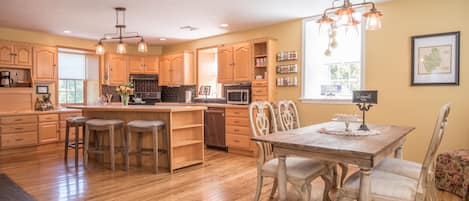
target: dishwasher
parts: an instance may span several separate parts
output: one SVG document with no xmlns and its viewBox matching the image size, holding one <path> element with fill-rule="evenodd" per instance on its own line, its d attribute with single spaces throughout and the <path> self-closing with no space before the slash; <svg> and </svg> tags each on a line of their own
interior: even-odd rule
<svg viewBox="0 0 469 201">
<path fill-rule="evenodd" d="M 208 148 L 212 148 L 221 149 L 226 151 L 227 147 L 225 141 L 225 109 L 223 108 L 213 108 L 210 107 L 205 111 L 205 115 L 204 120 L 205 118 L 204 127 L 204 140 L 205 144 Z"/>
</svg>

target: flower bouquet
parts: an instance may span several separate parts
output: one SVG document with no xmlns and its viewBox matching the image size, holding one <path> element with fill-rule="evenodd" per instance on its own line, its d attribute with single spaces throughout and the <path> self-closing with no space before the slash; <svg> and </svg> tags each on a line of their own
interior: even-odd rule
<svg viewBox="0 0 469 201">
<path fill-rule="evenodd" d="M 129 96 L 134 94 L 133 84 L 131 83 L 129 83 L 125 85 L 121 85 L 116 88 L 116 93 L 121 96 L 121 101 L 123 106 L 128 106 L 129 100 Z"/>
</svg>

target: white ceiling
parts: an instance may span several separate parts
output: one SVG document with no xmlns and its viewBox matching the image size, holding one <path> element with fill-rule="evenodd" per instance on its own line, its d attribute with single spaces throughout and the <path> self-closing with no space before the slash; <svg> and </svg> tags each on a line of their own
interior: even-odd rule
<svg viewBox="0 0 469 201">
<path fill-rule="evenodd" d="M 115 15 L 114 7 L 122 6 L 127 8 L 126 16 L 127 32 L 138 32 L 153 44 L 165 45 L 182 41 L 201 38 L 268 25 L 289 20 L 318 14 L 331 5 L 332 0 L 2 0 L 0 4 L 0 26 L 33 30 L 96 40 L 103 37 L 103 33 L 114 33 Z M 187 25 L 199 28 L 195 31 L 182 31 L 179 27 Z M 224 22 L 230 25 L 227 29 L 218 26 Z M 168 38 L 168 41 L 159 41 L 161 37 Z M 71 34 L 65 34 L 63 30 L 71 30 Z"/>
</svg>

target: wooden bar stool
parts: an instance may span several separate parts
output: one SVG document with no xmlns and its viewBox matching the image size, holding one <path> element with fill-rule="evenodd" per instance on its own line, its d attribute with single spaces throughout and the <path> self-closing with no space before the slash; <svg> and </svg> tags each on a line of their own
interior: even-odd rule
<svg viewBox="0 0 469 201">
<path fill-rule="evenodd" d="M 136 120 L 133 121 L 127 123 L 128 128 L 127 141 L 126 160 L 126 170 L 130 169 L 129 168 L 129 158 L 131 142 L 131 133 L 136 131 L 137 135 L 137 149 L 135 153 L 137 157 L 137 164 L 140 168 L 142 164 L 142 155 L 149 154 L 153 155 L 154 165 L 154 171 L 156 175 L 158 171 L 158 152 L 161 151 L 163 152 L 164 150 L 158 148 L 158 131 L 160 127 L 164 131 L 162 132 L 163 138 L 166 148 L 166 152 L 169 165 L 170 167 L 169 150 L 169 142 L 168 135 L 166 132 L 165 122 L 158 120 L 154 121 Z M 142 149 L 143 139 L 143 134 L 151 132 L 152 136 L 152 149 Z"/>
<path fill-rule="evenodd" d="M 79 132 L 79 128 L 82 127 L 83 134 L 85 133 L 85 129 L 86 125 L 85 126 L 86 121 L 90 119 L 91 118 L 85 117 L 71 117 L 66 120 L 66 129 L 64 145 L 65 145 L 64 150 L 64 160 L 67 161 L 68 159 L 68 149 L 70 148 L 74 149 L 75 153 L 75 166 L 78 167 L 78 149 L 83 148 L 79 146 L 81 145 L 79 144 L 83 145 L 83 141 L 80 141 L 79 138 L 80 133 Z M 75 138 L 73 142 L 70 142 L 70 128 L 74 128 L 73 127 L 75 128 Z M 84 148 L 83 150 L 83 156 L 84 154 Z"/>
<path fill-rule="evenodd" d="M 126 147 L 126 142 L 124 131 L 124 121 L 120 120 L 111 120 L 97 119 L 93 119 L 86 122 L 86 129 L 84 143 L 85 154 L 84 157 L 84 165 L 87 169 L 88 161 L 88 153 L 104 154 L 105 150 L 101 148 L 101 143 L 95 142 L 95 148 L 89 150 L 89 139 L 91 132 L 89 131 L 94 131 L 95 136 L 102 133 L 98 131 L 108 131 L 109 139 L 109 148 L 111 168 L 114 172 L 115 168 L 115 155 L 114 134 L 116 129 L 120 127 L 120 130 L 122 141 L 123 150 L 126 150 L 125 145 Z"/>
</svg>

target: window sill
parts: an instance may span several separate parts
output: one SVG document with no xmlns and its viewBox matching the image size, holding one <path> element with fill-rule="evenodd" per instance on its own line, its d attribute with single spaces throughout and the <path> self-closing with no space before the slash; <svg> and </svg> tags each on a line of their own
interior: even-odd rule
<svg viewBox="0 0 469 201">
<path fill-rule="evenodd" d="M 319 99 L 303 98 L 299 98 L 299 99 L 302 103 L 313 104 L 330 104 L 347 105 L 353 105 L 356 103 L 353 103 L 351 99 Z"/>
</svg>

